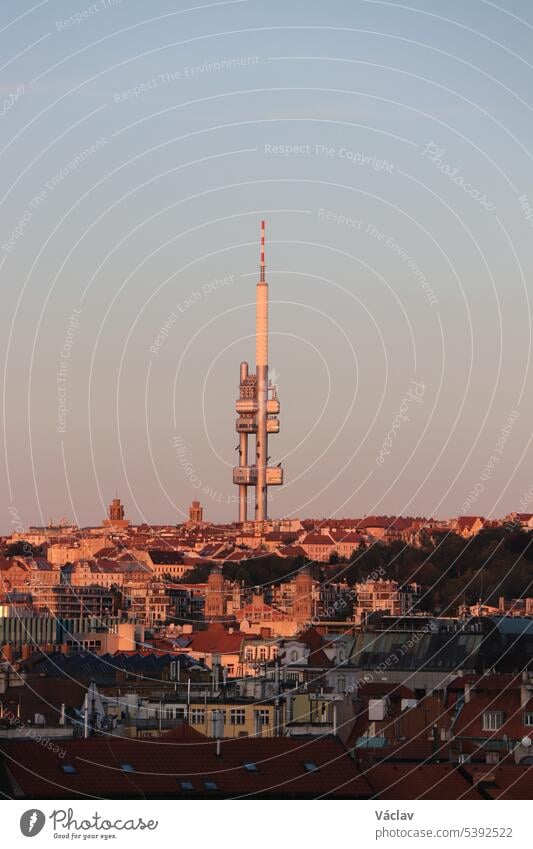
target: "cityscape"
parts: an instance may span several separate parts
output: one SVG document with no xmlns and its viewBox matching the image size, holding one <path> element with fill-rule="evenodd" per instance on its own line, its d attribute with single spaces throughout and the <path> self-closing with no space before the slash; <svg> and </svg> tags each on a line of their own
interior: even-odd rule
<svg viewBox="0 0 533 849">
<path fill-rule="evenodd" d="M 531 845 L 528 802 L 533 799 L 533 105 L 533 4 L 527 0 L 330 0 L 191 0 L 4 0 L 0 12 L 0 795 L 4 843 L 113 840 L 145 849 L 147 840 L 183 845 L 253 843 L 255 848 L 338 840 L 359 846 Z M 316 801 L 337 802 L 317 817 Z"/>
<path fill-rule="evenodd" d="M 533 590 L 531 586 L 533 513 L 513 512 L 499 520 L 463 514 L 446 521 L 424 517 L 370 516 L 355 518 L 268 518 L 268 486 L 284 484 L 282 464 L 269 465 L 268 435 L 279 433 L 280 402 L 268 366 L 269 296 L 265 257 L 265 223 L 261 222 L 259 280 L 256 286 L 255 373 L 242 361 L 236 405 L 239 461 L 231 476 L 238 489 L 236 520 L 229 524 L 210 523 L 199 500 L 190 503 L 187 522 L 155 526 L 131 523 L 117 494 L 99 526 L 81 528 L 67 522 L 17 529 L 2 539 L 0 615 L 0 741 L 3 747 L 2 792 L 13 798 L 55 798 L 79 799 L 95 788 L 105 798 L 264 798 L 407 799 L 517 799 L 528 793 L 533 755 Z M 254 515 L 248 519 L 248 487 L 254 487 Z M 160 745 L 179 740 L 179 748 Z"/>
</svg>

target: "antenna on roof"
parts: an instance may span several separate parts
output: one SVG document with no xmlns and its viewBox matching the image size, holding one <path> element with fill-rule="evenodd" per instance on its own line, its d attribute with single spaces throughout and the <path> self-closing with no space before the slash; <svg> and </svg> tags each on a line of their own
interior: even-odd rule
<svg viewBox="0 0 533 849">
<path fill-rule="evenodd" d="M 265 222 L 263 219 L 261 222 L 261 242 L 260 265 L 260 282 L 265 283 Z"/>
</svg>

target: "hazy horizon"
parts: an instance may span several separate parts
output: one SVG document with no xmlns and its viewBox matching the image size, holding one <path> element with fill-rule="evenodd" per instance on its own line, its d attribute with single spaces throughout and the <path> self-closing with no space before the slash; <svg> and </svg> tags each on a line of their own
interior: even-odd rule
<svg viewBox="0 0 533 849">
<path fill-rule="evenodd" d="M 533 510 L 531 403 L 531 291 L 533 204 L 531 65 L 527 60 L 533 29 L 533 9 L 522 0 L 501 4 L 430 0 L 415 7 L 378 0 L 267 4 L 252 0 L 189 4 L 127 0 L 11 2 L 0 11 L 2 55 L 0 252 L 3 383 L 2 533 L 13 531 L 13 510 L 24 528 L 67 517 L 81 526 L 97 525 L 117 490 L 132 524 L 183 522 L 192 499 L 200 499 L 207 522 L 236 521 L 238 495 L 230 474 L 236 459 L 235 409 L 241 360 L 254 367 L 254 301 L 259 259 L 259 223 L 265 217 L 267 278 L 270 286 L 270 369 L 281 399 L 280 432 L 269 444 L 273 464 L 283 461 L 286 484 L 270 490 L 269 515 L 307 517 L 386 515 L 450 517 L 462 514 L 492 517 Z"/>
</svg>

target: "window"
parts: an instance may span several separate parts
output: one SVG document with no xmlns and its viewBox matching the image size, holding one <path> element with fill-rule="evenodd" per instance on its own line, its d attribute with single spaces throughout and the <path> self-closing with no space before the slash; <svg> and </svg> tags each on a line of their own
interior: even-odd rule
<svg viewBox="0 0 533 849">
<path fill-rule="evenodd" d="M 305 761 L 303 765 L 307 772 L 313 772 L 318 770 L 317 764 L 313 761 Z"/>
<path fill-rule="evenodd" d="M 523 724 L 526 726 L 533 726 L 533 712 L 528 712 L 524 714 L 523 719 Z"/>
<path fill-rule="evenodd" d="M 255 712 L 257 721 L 259 725 L 264 726 L 270 724 L 270 713 L 268 709 L 257 709 Z"/>
<path fill-rule="evenodd" d="M 266 649 L 265 647 L 261 647 L 259 652 L 259 656 L 261 661 L 265 661 L 266 659 Z"/>
<path fill-rule="evenodd" d="M 338 693 L 344 693 L 346 688 L 346 678 L 343 676 L 339 676 L 337 679 L 337 689 Z"/>
<path fill-rule="evenodd" d="M 219 789 L 217 784 L 215 781 L 209 780 L 205 780 L 204 782 L 204 786 L 206 790 L 211 791 L 216 791 Z"/>
<path fill-rule="evenodd" d="M 296 662 L 298 659 L 298 652 L 295 650 L 294 650 L 291 652 L 290 659 L 291 662 Z"/>
<path fill-rule="evenodd" d="M 243 763 L 245 770 L 248 772 L 258 772 L 258 768 L 256 763 L 247 761 Z"/>
<path fill-rule="evenodd" d="M 131 763 L 127 762 L 125 763 L 121 763 L 120 765 L 120 769 L 124 772 L 136 772 L 135 768 Z"/>
<path fill-rule="evenodd" d="M 190 714 L 190 724 L 203 724 L 205 721 L 205 709 L 191 709 Z"/>
<path fill-rule="evenodd" d="M 504 713 L 501 711 L 485 711 L 482 716 L 482 727 L 484 731 L 494 731 L 499 729 L 503 723 L 504 719 Z"/>
<path fill-rule="evenodd" d="M 179 784 L 182 790 L 186 791 L 190 791 L 194 790 L 194 788 L 192 782 L 185 780 L 181 780 L 180 779 Z"/>
<path fill-rule="evenodd" d="M 75 766 L 73 764 L 69 763 L 63 763 L 62 765 L 61 763 L 61 768 L 64 774 L 77 774 L 77 770 Z"/>
<path fill-rule="evenodd" d="M 244 709 L 230 709 L 230 723 L 233 725 L 244 725 L 246 720 L 246 713 Z"/>
<path fill-rule="evenodd" d="M 251 648 L 247 648 L 246 651 L 246 660 L 248 661 L 252 661 L 253 659 L 253 649 Z"/>
</svg>

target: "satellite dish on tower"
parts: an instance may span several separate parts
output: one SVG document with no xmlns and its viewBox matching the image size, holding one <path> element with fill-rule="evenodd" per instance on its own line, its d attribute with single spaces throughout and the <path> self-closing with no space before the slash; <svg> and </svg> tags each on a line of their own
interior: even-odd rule
<svg viewBox="0 0 533 849">
<path fill-rule="evenodd" d="M 532 745 L 532 741 L 529 736 L 524 736 L 522 739 L 521 743 L 524 747 L 528 748 Z"/>
</svg>

